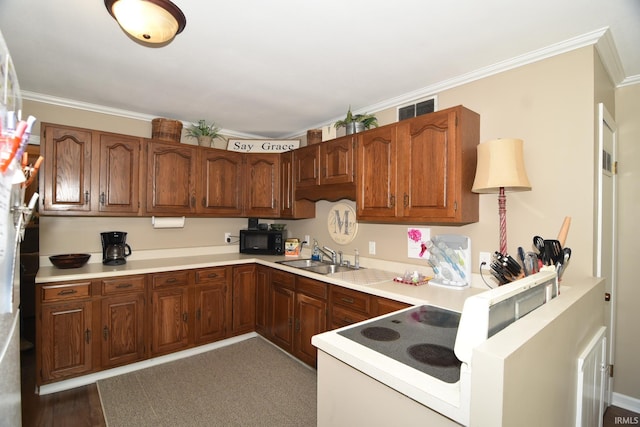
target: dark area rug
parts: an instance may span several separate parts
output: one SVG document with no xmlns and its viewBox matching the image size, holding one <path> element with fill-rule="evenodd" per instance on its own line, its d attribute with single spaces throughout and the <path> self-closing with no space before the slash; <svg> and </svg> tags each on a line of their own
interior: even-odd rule
<svg viewBox="0 0 640 427">
<path fill-rule="evenodd" d="M 261 338 L 256 337 L 202 354 L 123 375 L 98 381 L 98 387 L 106 422 L 109 427 L 178 426 L 316 426 L 316 371 L 293 359 Z"/>
</svg>

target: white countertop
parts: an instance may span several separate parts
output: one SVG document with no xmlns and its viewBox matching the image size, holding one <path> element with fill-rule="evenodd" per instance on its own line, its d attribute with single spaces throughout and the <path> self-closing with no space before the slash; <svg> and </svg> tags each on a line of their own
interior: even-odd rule
<svg viewBox="0 0 640 427">
<path fill-rule="evenodd" d="M 279 269 L 329 283 L 415 305 L 427 303 L 460 312 L 465 298 L 488 288 L 474 287 L 462 289 L 451 289 L 427 284 L 418 286 L 409 285 L 392 281 L 393 277 L 402 275 L 405 270 L 419 269 L 429 273 L 429 268 L 425 266 L 397 263 L 374 259 L 361 258 L 362 269 L 358 275 L 336 273 L 327 276 L 276 263 L 280 261 L 294 259 L 293 257 L 277 256 L 258 256 L 237 253 L 237 248 L 211 247 L 163 250 L 136 251 L 123 265 L 109 266 L 101 264 L 101 253 L 93 254 L 87 264 L 82 267 L 73 269 L 60 269 L 51 265 L 47 257 L 41 257 L 41 266 L 36 277 L 36 283 L 45 283 L 96 279 L 129 275 L 154 273 L 186 269 L 192 269 L 228 265 L 237 265 L 255 263 Z M 307 258 L 304 253 L 300 258 Z"/>
</svg>

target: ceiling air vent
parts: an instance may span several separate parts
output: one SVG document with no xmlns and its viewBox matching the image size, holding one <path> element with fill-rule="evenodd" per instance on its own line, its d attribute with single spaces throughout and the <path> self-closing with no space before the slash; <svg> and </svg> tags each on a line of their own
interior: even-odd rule
<svg viewBox="0 0 640 427">
<path fill-rule="evenodd" d="M 433 112 L 435 111 L 435 102 L 436 98 L 434 97 L 429 99 L 413 104 L 408 105 L 398 108 L 398 121 L 415 117 L 421 115 Z"/>
</svg>

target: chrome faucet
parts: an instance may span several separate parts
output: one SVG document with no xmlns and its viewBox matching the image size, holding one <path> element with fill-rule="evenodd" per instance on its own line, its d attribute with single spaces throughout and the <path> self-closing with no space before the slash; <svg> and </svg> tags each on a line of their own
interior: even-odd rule
<svg viewBox="0 0 640 427">
<path fill-rule="evenodd" d="M 314 241 L 315 250 L 316 248 L 320 253 L 322 258 L 322 256 L 332 259 L 331 260 L 332 264 L 337 264 L 337 252 L 332 249 L 326 246 L 323 246 L 322 248 L 318 245 L 317 241 Z"/>
</svg>

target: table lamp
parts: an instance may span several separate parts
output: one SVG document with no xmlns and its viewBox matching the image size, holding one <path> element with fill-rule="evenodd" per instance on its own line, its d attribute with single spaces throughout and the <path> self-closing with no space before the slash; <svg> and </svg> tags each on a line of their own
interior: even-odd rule
<svg viewBox="0 0 640 427">
<path fill-rule="evenodd" d="M 472 189 L 474 193 L 498 193 L 499 216 L 500 222 L 500 253 L 507 254 L 506 207 L 506 200 L 505 191 L 530 191 L 531 187 L 526 173 L 523 154 L 523 141 L 519 139 L 497 139 L 482 143 L 477 146 L 477 166 L 475 178 Z"/>
</svg>

